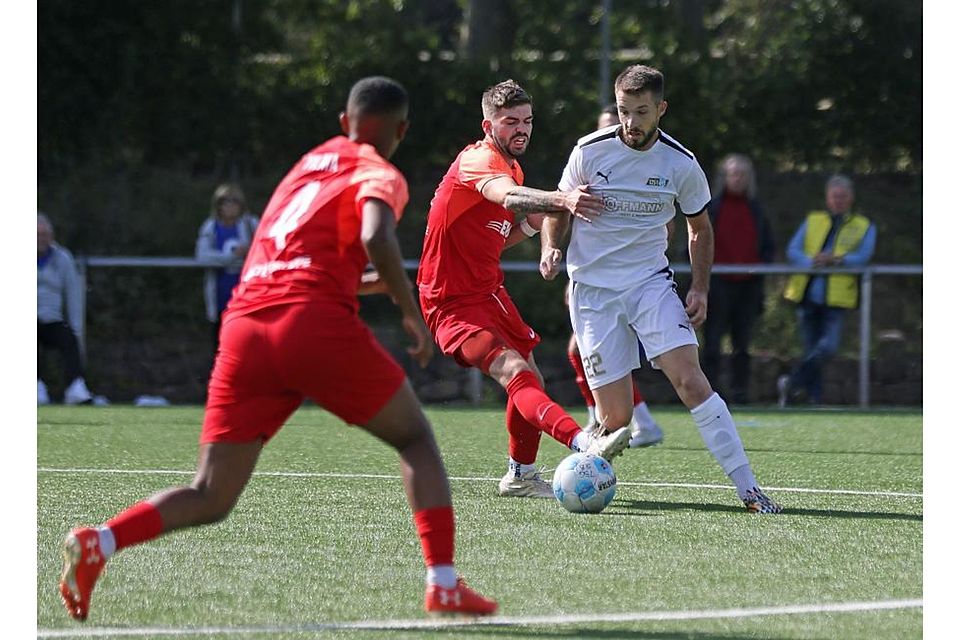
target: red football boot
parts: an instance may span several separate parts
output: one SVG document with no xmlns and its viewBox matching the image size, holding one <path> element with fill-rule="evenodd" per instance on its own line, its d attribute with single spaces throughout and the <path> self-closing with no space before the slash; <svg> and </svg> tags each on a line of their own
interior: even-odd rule
<svg viewBox="0 0 960 640">
<path fill-rule="evenodd" d="M 452 589 L 447 589 L 435 584 L 429 585 L 426 591 L 424 607 L 427 613 L 433 615 L 453 615 L 476 616 L 491 615 L 497 610 L 498 606 L 497 602 L 487 598 L 469 588 L 462 578 L 458 578 L 456 586 Z"/>
<path fill-rule="evenodd" d="M 64 541 L 64 566 L 59 586 L 61 596 L 70 615 L 79 621 L 83 621 L 87 618 L 92 590 L 105 564 L 106 560 L 100 549 L 98 532 L 92 528 L 79 528 L 71 531 Z"/>
</svg>

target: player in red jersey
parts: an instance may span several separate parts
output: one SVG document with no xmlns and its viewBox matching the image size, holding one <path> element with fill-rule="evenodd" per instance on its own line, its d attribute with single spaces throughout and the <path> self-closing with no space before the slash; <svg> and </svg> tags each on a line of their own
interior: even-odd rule
<svg viewBox="0 0 960 640">
<path fill-rule="evenodd" d="M 403 86 L 385 77 L 360 79 L 352 88 L 340 122 L 346 136 L 335 137 L 304 155 L 278 186 L 268 204 L 244 265 L 240 282 L 224 315 L 220 346 L 210 384 L 200 442 L 199 466 L 191 486 L 169 488 L 123 511 L 98 528 L 77 528 L 69 533 L 64 544 L 65 565 L 59 588 L 69 614 L 80 621 L 87 618 L 92 590 L 105 562 L 115 551 L 185 527 L 217 522 L 228 515 L 252 474 L 262 448 L 307 396 L 345 421 L 359 426 L 398 450 L 406 490 L 428 570 L 424 608 L 431 613 L 492 614 L 498 605 L 468 588 L 453 569 L 454 518 L 447 476 L 430 426 L 404 374 L 359 318 L 357 293 L 388 292 L 400 307 L 403 327 L 414 343 L 407 351 L 424 367 L 434 352 L 429 333 L 420 316 L 395 235 L 395 224 L 408 200 L 407 182 L 388 160 L 407 132 L 408 96 Z M 375 275 L 361 275 L 369 260 L 376 268 Z"/>
<path fill-rule="evenodd" d="M 422 312 L 443 353 L 451 356 L 463 367 L 476 367 L 499 383 L 507 390 L 506 423 L 509 441 L 509 467 L 498 488 L 500 496 L 553 497 L 551 486 L 539 476 L 535 463 L 542 431 L 573 450 L 594 452 L 610 460 L 621 453 L 630 439 L 629 429 L 622 428 L 612 434 L 583 432 L 573 418 L 547 396 L 532 351 L 541 338 L 524 322 L 503 285 L 500 257 L 504 249 L 536 234 L 544 214 L 571 213 L 587 220 L 601 212 L 602 201 L 582 187 L 566 192 L 548 192 L 521 186 L 525 177 L 517 159 L 525 152 L 533 129 L 532 99 L 514 80 L 507 80 L 485 90 L 482 100 L 484 138 L 462 150 L 441 181 L 431 202 L 417 282 Z M 518 225 L 517 214 L 527 215 Z"/>
</svg>

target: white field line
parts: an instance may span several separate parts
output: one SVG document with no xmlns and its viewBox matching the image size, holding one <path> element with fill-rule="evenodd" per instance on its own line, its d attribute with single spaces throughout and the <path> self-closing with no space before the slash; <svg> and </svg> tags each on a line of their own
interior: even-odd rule
<svg viewBox="0 0 960 640">
<path fill-rule="evenodd" d="M 60 468 L 38 467 L 38 473 L 108 474 L 155 475 L 194 475 L 194 471 L 156 469 L 112 469 L 90 468 Z M 923 498 L 923 493 L 914 493 L 833 489 L 782 487 L 767 486 L 768 491 L 800 493 L 811 493 L 902 498 Z M 256 471 L 253 476 L 276 477 L 313 478 L 366 479 L 401 480 L 400 475 L 309 472 L 284 472 Z M 620 481 L 621 486 L 639 486 L 663 488 L 716 489 L 729 490 L 733 487 L 729 485 L 661 482 L 638 482 Z M 501 478 L 483 477 L 463 477 L 451 476 L 448 480 L 459 481 L 496 482 Z"/>
<path fill-rule="evenodd" d="M 594 623 L 623 623 L 649 621 L 681 621 L 803 614 L 845 613 L 900 609 L 923 608 L 923 599 L 908 599 L 867 602 L 849 602 L 685 611 L 664 611 L 530 616 L 435 620 L 431 619 L 333 622 L 294 625 L 179 627 L 87 627 L 72 629 L 38 629 L 37 638 L 68 638 L 215 635 L 234 636 L 252 634 L 312 633 L 322 631 L 349 630 L 437 630 L 456 627 L 479 626 L 514 627 L 541 625 L 560 625 Z"/>
</svg>

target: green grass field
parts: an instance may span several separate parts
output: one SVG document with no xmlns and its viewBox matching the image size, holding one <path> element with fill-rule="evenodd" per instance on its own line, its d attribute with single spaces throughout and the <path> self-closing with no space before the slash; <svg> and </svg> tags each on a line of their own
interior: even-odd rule
<svg viewBox="0 0 960 640">
<path fill-rule="evenodd" d="M 450 474 L 457 519 L 457 565 L 473 586 L 500 601 L 497 624 L 462 626 L 430 621 L 421 614 L 424 568 L 391 448 L 315 408 L 302 408 L 265 450 L 256 474 L 230 518 L 215 526 L 179 532 L 115 555 L 97 586 L 89 619 L 83 626 L 68 618 L 56 593 L 62 537 L 71 526 L 100 523 L 128 505 L 170 485 L 189 482 L 195 465 L 201 408 L 42 408 L 37 411 L 37 624 L 39 637 L 447 638 L 681 638 L 723 640 L 735 638 L 919 638 L 922 634 L 922 417 L 919 412 L 735 411 L 741 435 L 760 482 L 786 509 L 779 517 L 746 514 L 723 473 L 705 450 L 687 412 L 676 409 L 654 411 L 667 433 L 663 446 L 628 451 L 614 463 L 620 481 L 614 502 L 600 515 L 569 515 L 553 500 L 498 499 L 495 484 L 505 470 L 506 446 L 502 409 L 428 409 Z M 552 468 L 569 452 L 545 436 L 539 461 Z"/>
</svg>

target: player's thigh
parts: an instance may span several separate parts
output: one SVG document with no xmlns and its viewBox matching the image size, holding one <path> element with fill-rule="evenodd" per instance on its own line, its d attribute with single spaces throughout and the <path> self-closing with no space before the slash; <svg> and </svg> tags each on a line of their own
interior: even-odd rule
<svg viewBox="0 0 960 640">
<path fill-rule="evenodd" d="M 571 317 L 588 385 L 593 390 L 622 378 L 640 366 L 639 347 L 635 333 L 628 323 L 620 297 L 616 292 L 587 286 L 577 283 L 571 293 Z"/>
<path fill-rule="evenodd" d="M 369 420 L 359 425 L 360 427 L 396 449 L 401 450 L 411 443 L 427 438 L 433 442 L 432 430 L 419 402 L 408 381 L 405 380 L 378 413 Z"/>
<path fill-rule="evenodd" d="M 710 384 L 700 366 L 697 346 L 691 345 L 682 345 L 660 355 L 657 360 L 659 366 L 674 387 L 684 404 L 690 408 L 697 406 L 709 398 L 713 392 Z"/>
</svg>

